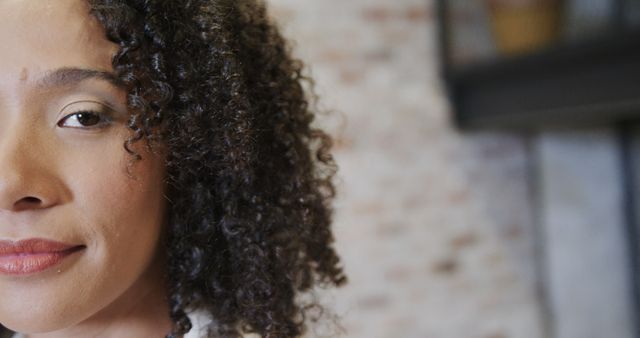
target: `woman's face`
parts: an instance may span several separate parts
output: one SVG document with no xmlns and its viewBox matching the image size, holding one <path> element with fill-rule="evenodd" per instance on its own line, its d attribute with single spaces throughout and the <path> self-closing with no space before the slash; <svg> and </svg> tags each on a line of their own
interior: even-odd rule
<svg viewBox="0 0 640 338">
<path fill-rule="evenodd" d="M 125 125 L 127 112 L 125 92 L 110 81 L 111 59 L 118 47 L 107 41 L 100 25 L 88 12 L 88 7 L 83 0 L 42 0 L 34 1 L 4 0 L 0 3 L 0 175 L 0 323 L 14 330 L 24 332 L 49 332 L 78 325 L 134 307 L 134 303 L 162 283 L 162 257 L 158 250 L 165 210 L 163 194 L 165 170 L 162 156 L 149 154 L 141 141 L 133 146 L 143 157 L 143 161 L 133 162 L 122 146 L 130 132 Z M 52 245 L 42 239 L 62 243 L 62 246 Z"/>
</svg>

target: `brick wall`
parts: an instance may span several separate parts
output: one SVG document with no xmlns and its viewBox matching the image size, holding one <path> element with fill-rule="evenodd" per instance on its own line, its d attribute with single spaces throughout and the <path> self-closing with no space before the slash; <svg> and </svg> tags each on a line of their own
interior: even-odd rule
<svg viewBox="0 0 640 338">
<path fill-rule="evenodd" d="M 268 0 L 287 37 L 296 41 L 295 53 L 307 62 L 317 85 L 322 109 L 338 111 L 319 119 L 337 138 L 336 156 L 340 167 L 339 198 L 336 203 L 336 246 L 344 261 L 351 283 L 340 290 L 322 293 L 323 299 L 341 319 L 345 337 L 470 338 L 537 338 L 543 336 L 541 308 L 537 295 L 532 218 L 527 180 L 527 149 L 524 140 L 512 135 L 489 133 L 460 133 L 451 125 L 449 108 L 438 77 L 436 32 L 433 2 L 416 0 Z M 309 337 L 336 336 L 336 328 L 316 327 Z"/>
</svg>

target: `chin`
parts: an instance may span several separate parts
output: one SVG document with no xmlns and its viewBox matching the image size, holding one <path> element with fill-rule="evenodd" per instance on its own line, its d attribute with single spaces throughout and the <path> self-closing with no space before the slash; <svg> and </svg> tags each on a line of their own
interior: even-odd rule
<svg viewBox="0 0 640 338">
<path fill-rule="evenodd" d="M 43 298 L 37 299 L 31 299 L 28 297 L 23 297 L 24 301 L 17 303 L 15 301 L 2 304 L 0 311 L 0 323 L 7 328 L 13 331 L 28 334 L 52 332 L 62 330 L 73 326 L 81 322 L 87 318 L 82 315 L 82 310 L 69 306 L 72 304 L 60 304 L 59 302 L 43 300 Z"/>
<path fill-rule="evenodd" d="M 2 325 L 7 328 L 13 331 L 28 334 L 44 333 L 56 331 L 69 327 L 73 325 L 73 321 L 66 318 L 54 318 L 49 312 L 38 316 L 37 311 L 30 313 L 25 317 L 23 312 L 20 317 L 3 318 Z"/>
</svg>

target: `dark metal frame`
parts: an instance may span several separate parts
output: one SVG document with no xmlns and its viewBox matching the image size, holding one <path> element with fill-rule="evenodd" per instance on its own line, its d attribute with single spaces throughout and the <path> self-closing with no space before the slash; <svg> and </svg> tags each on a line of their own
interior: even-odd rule
<svg viewBox="0 0 640 338">
<path fill-rule="evenodd" d="M 450 54 L 448 11 L 446 0 L 439 0 L 441 61 L 442 72 L 455 113 L 455 121 L 460 128 L 528 128 L 554 125 L 571 126 L 610 123 L 621 120 L 640 119 L 640 29 L 631 29 L 628 24 L 616 25 L 606 34 L 583 41 L 563 43 L 543 51 L 514 58 L 499 59 L 468 66 L 460 67 L 450 64 Z M 622 21 L 624 2 L 617 0 L 619 4 L 613 12 L 612 22 Z"/>
</svg>

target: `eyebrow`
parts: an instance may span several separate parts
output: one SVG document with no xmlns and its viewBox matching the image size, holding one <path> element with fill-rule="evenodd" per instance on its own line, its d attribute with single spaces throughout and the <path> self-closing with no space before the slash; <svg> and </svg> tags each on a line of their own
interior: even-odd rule
<svg viewBox="0 0 640 338">
<path fill-rule="evenodd" d="M 68 67 L 64 67 L 51 71 L 47 71 L 42 78 L 37 81 L 37 87 L 62 87 L 74 85 L 89 79 L 96 79 L 106 81 L 118 87 L 123 85 L 120 79 L 113 73 L 105 71 L 90 69 Z"/>
</svg>

